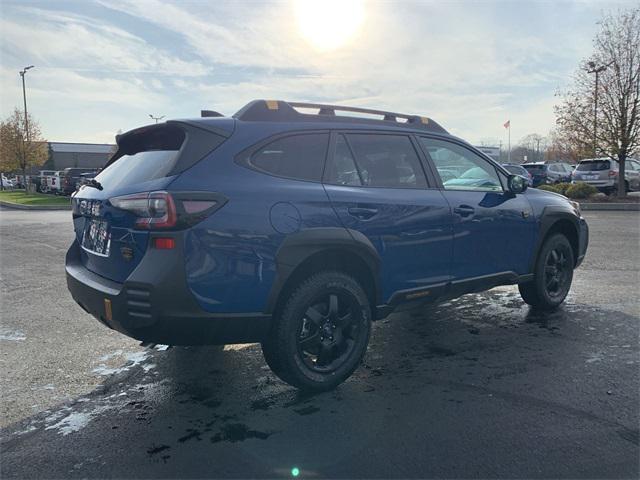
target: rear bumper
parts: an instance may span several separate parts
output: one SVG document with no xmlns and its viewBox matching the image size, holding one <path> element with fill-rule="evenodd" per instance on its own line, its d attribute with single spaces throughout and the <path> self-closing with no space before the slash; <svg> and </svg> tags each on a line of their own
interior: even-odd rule
<svg viewBox="0 0 640 480">
<path fill-rule="evenodd" d="M 612 188 L 617 184 L 613 179 L 609 180 L 584 180 L 579 178 L 575 178 L 571 183 L 585 183 L 599 189 L 605 189 Z"/>
<path fill-rule="evenodd" d="M 176 251 L 149 249 L 138 266 L 124 283 L 113 282 L 86 269 L 80 260 L 80 248 L 76 240 L 67 252 L 66 263 L 67 286 L 74 300 L 86 311 L 107 326 L 135 339 L 145 342 L 174 345 L 204 345 L 259 342 L 269 329 L 271 316 L 263 313 L 250 313 L 214 314 L 204 311 L 197 303 L 186 285 L 180 235 L 176 233 Z"/>
</svg>

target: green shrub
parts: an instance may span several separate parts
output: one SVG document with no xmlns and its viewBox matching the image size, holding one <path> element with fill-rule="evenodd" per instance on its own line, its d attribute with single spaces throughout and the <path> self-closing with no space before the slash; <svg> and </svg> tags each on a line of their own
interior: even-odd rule
<svg viewBox="0 0 640 480">
<path fill-rule="evenodd" d="M 566 194 L 567 190 L 573 185 L 570 183 L 560 183 L 555 185 L 556 191 L 561 194 L 566 196 Z"/>
<path fill-rule="evenodd" d="M 588 198 L 598 192 L 596 188 L 590 185 L 583 182 L 579 182 L 571 185 L 566 191 L 566 196 L 572 199 L 584 199 Z"/>
<path fill-rule="evenodd" d="M 567 196 L 567 190 L 573 185 L 569 183 L 558 183 L 560 184 L 543 185 L 537 186 L 538 189 L 552 192 Z"/>
</svg>

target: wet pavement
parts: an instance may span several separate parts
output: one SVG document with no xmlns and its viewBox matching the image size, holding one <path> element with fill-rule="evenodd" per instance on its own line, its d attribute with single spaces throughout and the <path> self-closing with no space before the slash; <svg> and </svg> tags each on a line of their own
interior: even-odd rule
<svg viewBox="0 0 640 480">
<path fill-rule="evenodd" d="M 163 351 L 141 349 L 136 343 L 98 325 L 68 299 L 60 264 L 69 235 L 68 212 L 26 213 L 1 212 L 2 320 L 0 327 L 2 414 L 0 473 L 3 478 L 292 477 L 292 469 L 299 469 L 299 478 L 443 478 L 637 478 L 639 474 L 639 329 L 640 215 L 633 213 L 587 212 L 592 234 L 590 251 L 566 305 L 552 314 L 539 315 L 523 304 L 515 287 L 498 288 L 482 294 L 469 295 L 438 306 L 394 315 L 375 325 L 365 362 L 350 380 L 332 392 L 309 397 L 280 382 L 264 364 L 258 345 L 194 348 L 178 347 Z"/>
</svg>

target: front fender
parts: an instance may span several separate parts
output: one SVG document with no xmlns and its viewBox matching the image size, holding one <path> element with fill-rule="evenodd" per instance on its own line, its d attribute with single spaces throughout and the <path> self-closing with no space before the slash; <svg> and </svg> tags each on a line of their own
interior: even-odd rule
<svg viewBox="0 0 640 480">
<path fill-rule="evenodd" d="M 574 237 L 576 243 L 572 245 L 577 253 L 575 258 L 577 266 L 582 259 L 586 250 L 586 222 L 580 217 L 576 213 L 570 204 L 565 205 L 550 205 L 543 208 L 538 220 L 539 227 L 538 234 L 532 259 L 529 270 L 533 273 L 538 256 L 545 240 L 551 231 L 555 231 L 566 232 L 567 227 Z M 569 240 L 574 241 L 571 237 Z"/>
</svg>

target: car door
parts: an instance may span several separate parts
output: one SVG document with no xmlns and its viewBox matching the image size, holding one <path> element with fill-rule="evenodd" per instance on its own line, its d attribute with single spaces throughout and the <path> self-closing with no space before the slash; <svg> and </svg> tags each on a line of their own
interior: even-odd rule
<svg viewBox="0 0 640 480">
<path fill-rule="evenodd" d="M 445 172 L 448 179 L 442 182 L 442 191 L 453 211 L 453 248 L 452 275 L 455 282 L 482 277 L 528 273 L 534 245 L 535 221 L 531 207 L 525 195 L 515 195 L 506 190 L 506 175 L 499 171 L 494 164 L 462 143 L 422 136 L 420 142 L 436 175 L 445 178 L 440 172 Z M 453 179 L 450 175 L 451 171 L 458 172 Z"/>
<path fill-rule="evenodd" d="M 424 290 L 420 295 L 435 297 L 450 280 L 450 265 L 452 250 L 451 210 L 448 203 L 437 188 L 430 188 L 415 142 L 409 135 L 385 133 L 341 133 L 333 135 L 329 158 L 325 170 L 324 181 L 325 189 L 337 214 L 346 228 L 365 235 L 375 247 L 381 257 L 380 274 L 383 298 L 388 302 L 395 292 L 410 290 Z"/>
</svg>

